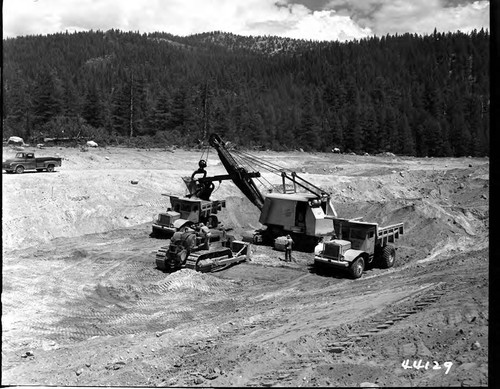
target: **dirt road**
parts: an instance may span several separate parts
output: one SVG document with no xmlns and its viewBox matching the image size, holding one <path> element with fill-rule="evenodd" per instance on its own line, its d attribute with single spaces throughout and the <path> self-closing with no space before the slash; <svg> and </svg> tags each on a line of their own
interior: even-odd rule
<svg viewBox="0 0 500 389">
<path fill-rule="evenodd" d="M 264 246 L 253 246 L 252 260 L 218 273 L 204 274 L 185 269 L 168 275 L 155 269 L 154 254 L 167 241 L 150 238 L 152 216 L 169 205 L 162 193 L 185 194 L 181 178 L 196 169 L 200 153 L 183 151 L 100 149 L 83 153 L 75 149 L 50 149 L 46 155 L 60 153 L 64 164 L 56 173 L 3 174 L 3 203 L 2 384 L 149 386 L 359 386 L 366 381 L 381 386 L 488 385 L 488 291 L 489 163 L 487 159 L 423 159 L 295 153 L 260 153 L 262 157 L 301 172 L 309 179 L 332 192 L 339 216 L 360 217 L 383 224 L 404 221 L 405 233 L 398 243 L 396 267 L 386 270 L 367 270 L 361 279 L 351 280 L 339 273 L 316 274 L 311 254 L 295 252 L 292 264 L 279 261 L 283 254 Z M 258 212 L 231 183 L 224 183 L 214 191 L 214 198 L 227 198 L 228 207 L 221 216 L 236 234 L 258 226 Z M 211 175 L 225 172 L 215 156 L 207 168 Z"/>
</svg>

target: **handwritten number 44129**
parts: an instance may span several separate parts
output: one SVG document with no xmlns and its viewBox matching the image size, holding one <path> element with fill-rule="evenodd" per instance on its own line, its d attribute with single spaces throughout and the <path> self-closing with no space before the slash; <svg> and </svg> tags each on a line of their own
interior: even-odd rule
<svg viewBox="0 0 500 389">
<path fill-rule="evenodd" d="M 419 369 L 423 369 L 427 370 L 429 369 L 438 370 L 442 369 L 442 367 L 437 361 L 433 361 L 433 366 L 428 360 L 425 364 L 421 359 L 419 361 L 415 360 L 411 365 L 409 359 L 407 359 L 402 362 L 402 366 L 405 370 L 407 369 L 411 369 L 413 368 L 419 370 Z M 452 362 L 444 362 L 443 365 L 446 369 L 445 374 L 448 374 L 453 364 Z"/>
</svg>

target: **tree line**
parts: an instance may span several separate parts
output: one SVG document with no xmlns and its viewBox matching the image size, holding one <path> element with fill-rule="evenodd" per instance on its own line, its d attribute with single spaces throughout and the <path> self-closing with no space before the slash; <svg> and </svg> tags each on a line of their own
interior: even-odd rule
<svg viewBox="0 0 500 389">
<path fill-rule="evenodd" d="M 344 151 L 376 153 L 385 151 L 403 155 L 424 156 L 489 156 L 489 32 L 482 30 L 469 33 L 448 33 L 388 35 L 347 42 L 323 42 L 274 37 L 246 37 L 220 32 L 214 32 L 181 37 L 165 33 L 144 34 L 110 30 L 18 37 L 3 40 L 3 136 L 21 135 L 27 141 L 38 142 L 47 137 L 74 137 L 91 138 L 102 144 L 167 145 L 191 147 L 206 141 L 208 134 L 215 132 L 239 146 L 279 150 L 302 149 L 312 151 L 329 151 L 336 146 Z"/>
</svg>

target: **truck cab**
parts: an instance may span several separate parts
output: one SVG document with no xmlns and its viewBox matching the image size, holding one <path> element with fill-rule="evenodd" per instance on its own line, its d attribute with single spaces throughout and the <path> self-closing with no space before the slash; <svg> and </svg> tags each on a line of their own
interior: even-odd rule
<svg viewBox="0 0 500 389">
<path fill-rule="evenodd" d="M 16 153 L 15 159 L 23 162 L 23 165 L 25 170 L 29 170 L 36 169 L 37 167 L 36 161 L 34 153 L 28 153 L 18 152 L 20 153 Z"/>
<path fill-rule="evenodd" d="M 335 231 L 338 231 L 339 238 L 348 240 L 351 244 L 353 249 L 361 250 L 373 255 L 375 247 L 376 224 L 368 223 L 362 223 L 351 224 L 344 222 L 334 222 Z"/>
</svg>

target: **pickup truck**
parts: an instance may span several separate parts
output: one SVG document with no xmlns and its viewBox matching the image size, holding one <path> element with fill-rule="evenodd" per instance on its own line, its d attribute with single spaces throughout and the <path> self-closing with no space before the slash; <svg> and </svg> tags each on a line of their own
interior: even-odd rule
<svg viewBox="0 0 500 389">
<path fill-rule="evenodd" d="M 350 219 L 332 218 L 336 233 L 334 237 L 327 237 L 315 247 L 315 253 L 314 264 L 317 269 L 331 268 L 336 269 L 347 270 L 353 279 L 361 277 L 364 270 L 367 265 L 377 264 L 382 268 L 389 268 L 393 266 L 396 258 L 395 247 L 387 243 L 394 243 L 404 231 L 404 227 L 403 223 L 399 223 L 385 227 L 381 227 L 376 223 L 371 223 L 359 221 L 360 218 Z"/>
<path fill-rule="evenodd" d="M 26 170 L 32 170 L 41 171 L 45 170 L 52 173 L 55 169 L 55 167 L 61 166 L 61 157 L 35 157 L 34 153 L 18 152 L 14 158 L 8 159 L 2 162 L 2 170 L 4 170 L 8 173 L 13 173 L 22 174 Z"/>
</svg>

